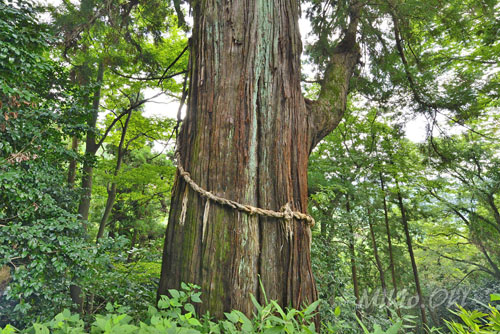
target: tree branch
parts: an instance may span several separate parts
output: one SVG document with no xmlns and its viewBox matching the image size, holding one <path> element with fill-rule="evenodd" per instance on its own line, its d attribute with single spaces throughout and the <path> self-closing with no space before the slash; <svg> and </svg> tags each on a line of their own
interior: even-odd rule
<svg viewBox="0 0 500 334">
<path fill-rule="evenodd" d="M 149 77 L 137 77 L 121 73 L 114 69 L 110 69 L 114 74 L 124 78 L 140 81 L 152 81 L 169 79 L 179 75 L 184 74 L 188 71 L 186 70 L 185 70 L 168 75 L 159 77 L 155 76 Z"/>
<path fill-rule="evenodd" d="M 353 1 L 350 6 L 349 11 L 350 21 L 347 28 L 343 31 L 344 37 L 335 48 L 329 60 L 324 74 L 318 99 L 314 101 L 306 99 L 306 105 L 311 120 L 310 125 L 310 150 L 316 146 L 318 142 L 336 127 L 342 118 L 346 108 L 347 98 L 349 91 L 349 83 L 360 56 L 360 50 L 356 38 L 357 29 L 360 15 L 363 4 L 359 1 Z"/>
<path fill-rule="evenodd" d="M 160 86 L 167 77 L 166 75 L 170 69 L 171 68 L 173 67 L 186 51 L 188 50 L 189 46 L 189 41 L 188 43 L 184 49 L 182 51 L 174 60 L 165 70 L 158 82 L 158 86 L 159 84 Z"/>
<path fill-rule="evenodd" d="M 468 276 L 477 271 L 481 271 L 478 269 L 474 269 L 472 270 L 463 277 L 451 290 L 451 291 L 456 289 Z"/>
<path fill-rule="evenodd" d="M 487 261 L 493 269 L 497 278 L 500 278 L 500 269 L 497 264 L 493 262 L 493 261 L 489 255 L 484 245 L 481 241 L 481 239 L 478 239 L 478 243 L 481 251 L 485 257 Z"/>
<path fill-rule="evenodd" d="M 430 249 L 429 247 L 421 246 L 423 248 L 427 250 L 431 251 L 435 253 L 439 256 L 449 260 L 467 264 L 475 266 L 480 270 L 485 272 L 493 276 L 494 277 L 496 277 L 494 272 L 493 272 L 486 267 L 480 264 L 475 263 L 471 261 L 460 259 L 454 258 L 443 254 L 437 251 Z"/>
<path fill-rule="evenodd" d="M 96 151 L 101 146 L 109 133 L 117 122 L 131 111 L 137 108 L 143 104 L 163 94 L 163 92 L 161 92 L 153 96 L 137 101 L 128 108 L 121 112 L 111 123 L 106 129 L 104 133 L 99 141 L 96 145 Z"/>
<path fill-rule="evenodd" d="M 500 234 L 500 227 L 495 224 L 489 220 L 485 217 L 475 212 L 470 209 L 463 207 L 456 206 L 452 204 L 447 200 L 438 195 L 435 191 L 427 187 L 424 188 L 435 198 L 447 206 L 451 210 L 456 214 L 469 226 L 470 222 L 460 211 L 465 212 L 473 216 L 487 224 L 491 226 Z"/>
</svg>

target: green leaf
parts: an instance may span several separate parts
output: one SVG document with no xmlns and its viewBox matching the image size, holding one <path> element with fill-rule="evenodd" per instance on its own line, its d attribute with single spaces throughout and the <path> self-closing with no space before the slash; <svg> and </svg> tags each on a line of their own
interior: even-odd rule
<svg viewBox="0 0 500 334">
<path fill-rule="evenodd" d="M 170 307 L 170 299 L 164 295 L 163 294 L 158 302 L 158 308 L 162 309 L 166 309 Z"/>
<path fill-rule="evenodd" d="M 287 318 L 284 312 L 277 302 L 273 300 L 271 300 L 271 303 L 279 314 L 280 314 L 283 319 L 286 319 Z"/>
<path fill-rule="evenodd" d="M 177 300 L 180 296 L 180 294 L 178 290 L 172 289 L 170 289 L 168 290 L 171 295 L 173 298 L 177 298 Z"/>
<path fill-rule="evenodd" d="M 188 321 L 189 324 L 193 326 L 200 326 L 201 328 L 202 324 L 195 318 L 189 318 Z"/>
<path fill-rule="evenodd" d="M 403 323 L 402 321 L 398 321 L 389 328 L 386 332 L 386 334 L 397 334 L 401 327 L 402 327 Z"/>
<path fill-rule="evenodd" d="M 278 334 L 282 333 L 282 332 L 285 327 L 286 326 L 280 325 L 282 326 L 277 326 L 269 328 L 266 328 L 263 333 L 264 334 Z"/>
<path fill-rule="evenodd" d="M 359 324 L 363 330 L 364 333 L 366 334 L 370 334 L 370 332 L 357 316 L 356 315 L 356 319 Z"/>
<path fill-rule="evenodd" d="M 250 294 L 250 297 L 253 304 L 256 308 L 259 314 L 260 313 L 261 313 L 263 309 L 263 308 L 256 299 L 253 295 L 254 294 Z"/>
<path fill-rule="evenodd" d="M 239 318 L 238 313 L 237 315 L 234 311 L 230 313 L 224 313 L 227 319 L 233 323 L 237 323 L 239 320 Z"/>
<path fill-rule="evenodd" d="M 0 328 L 0 334 L 13 334 L 18 332 L 16 328 L 10 325 L 8 325 L 3 329 Z"/>
<path fill-rule="evenodd" d="M 35 330 L 35 334 L 50 334 L 50 332 L 48 328 L 44 325 L 35 323 L 33 326 L 33 327 Z"/>
<path fill-rule="evenodd" d="M 196 293 L 191 296 L 191 301 L 196 303 L 200 303 L 203 301 L 200 298 L 201 293 Z"/>
<path fill-rule="evenodd" d="M 315 311 L 318 306 L 320 302 L 320 300 L 317 300 L 311 304 L 304 310 L 304 314 L 307 315 L 308 315 Z"/>
<path fill-rule="evenodd" d="M 490 294 L 490 301 L 500 301 L 500 294 Z"/>
<path fill-rule="evenodd" d="M 184 308 L 186 311 L 191 313 L 194 314 L 196 313 L 195 310 L 194 306 L 192 304 L 188 303 L 184 305 Z"/>
</svg>

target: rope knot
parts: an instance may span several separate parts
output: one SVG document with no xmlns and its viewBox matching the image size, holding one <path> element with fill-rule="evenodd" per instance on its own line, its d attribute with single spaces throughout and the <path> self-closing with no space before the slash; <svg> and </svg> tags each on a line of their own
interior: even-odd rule
<svg viewBox="0 0 500 334">
<path fill-rule="evenodd" d="M 281 211 L 283 214 L 283 218 L 288 221 L 290 221 L 292 220 L 294 216 L 294 212 L 292 210 L 289 202 L 288 202 L 282 207 Z"/>
</svg>

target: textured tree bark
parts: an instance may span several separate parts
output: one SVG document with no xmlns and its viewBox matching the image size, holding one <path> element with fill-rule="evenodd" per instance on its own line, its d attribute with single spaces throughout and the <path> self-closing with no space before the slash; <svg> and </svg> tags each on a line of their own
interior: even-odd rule
<svg viewBox="0 0 500 334">
<path fill-rule="evenodd" d="M 330 114 L 326 114 L 326 103 L 321 103 L 324 123 L 318 123 L 316 103 L 306 103 L 300 89 L 300 69 L 301 41 L 298 27 L 299 1 L 295 0 L 209 0 L 192 2 L 194 23 L 191 45 L 191 65 L 188 110 L 178 139 L 183 165 L 197 184 L 219 196 L 254 206 L 278 211 L 288 202 L 293 210 L 305 212 L 307 207 L 307 168 L 309 152 L 319 139 L 328 133 L 325 128 L 334 126 L 340 119 L 345 103 L 339 103 L 339 110 L 331 106 Z M 192 282 L 201 286 L 203 303 L 199 311 L 208 311 L 216 317 L 224 317 L 222 313 L 236 308 L 250 316 L 254 309 L 249 297 L 253 293 L 262 303 L 264 299 L 259 287 L 260 279 L 269 299 L 277 300 L 280 305 L 300 307 L 317 299 L 317 293 L 311 269 L 310 248 L 311 230 L 304 222 L 295 220 L 291 222 L 244 213 L 213 203 L 208 203 L 189 187 L 181 178 L 177 177 L 173 190 L 170 213 L 164 248 L 162 269 L 158 295 L 165 294 L 169 288 L 179 288 L 181 282 Z M 341 94 L 347 95 L 348 83 L 356 62 L 334 79 L 341 80 Z M 342 57 L 333 54 L 331 62 L 345 62 L 345 53 Z"/>
</svg>

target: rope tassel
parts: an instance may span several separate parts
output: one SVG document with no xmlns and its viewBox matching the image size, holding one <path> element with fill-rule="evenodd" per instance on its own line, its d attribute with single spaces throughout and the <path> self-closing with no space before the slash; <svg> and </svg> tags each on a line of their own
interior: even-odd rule
<svg viewBox="0 0 500 334">
<path fill-rule="evenodd" d="M 210 207 L 210 200 L 207 199 L 205 205 L 203 217 L 202 234 L 202 242 L 204 242 L 205 237 L 206 233 L 205 233 L 208 220 L 209 213 Z"/>
<path fill-rule="evenodd" d="M 180 216 L 180 220 L 179 225 L 182 226 L 184 225 L 186 216 L 188 200 L 188 187 L 186 187 L 183 195 L 182 206 L 182 208 Z"/>
</svg>

